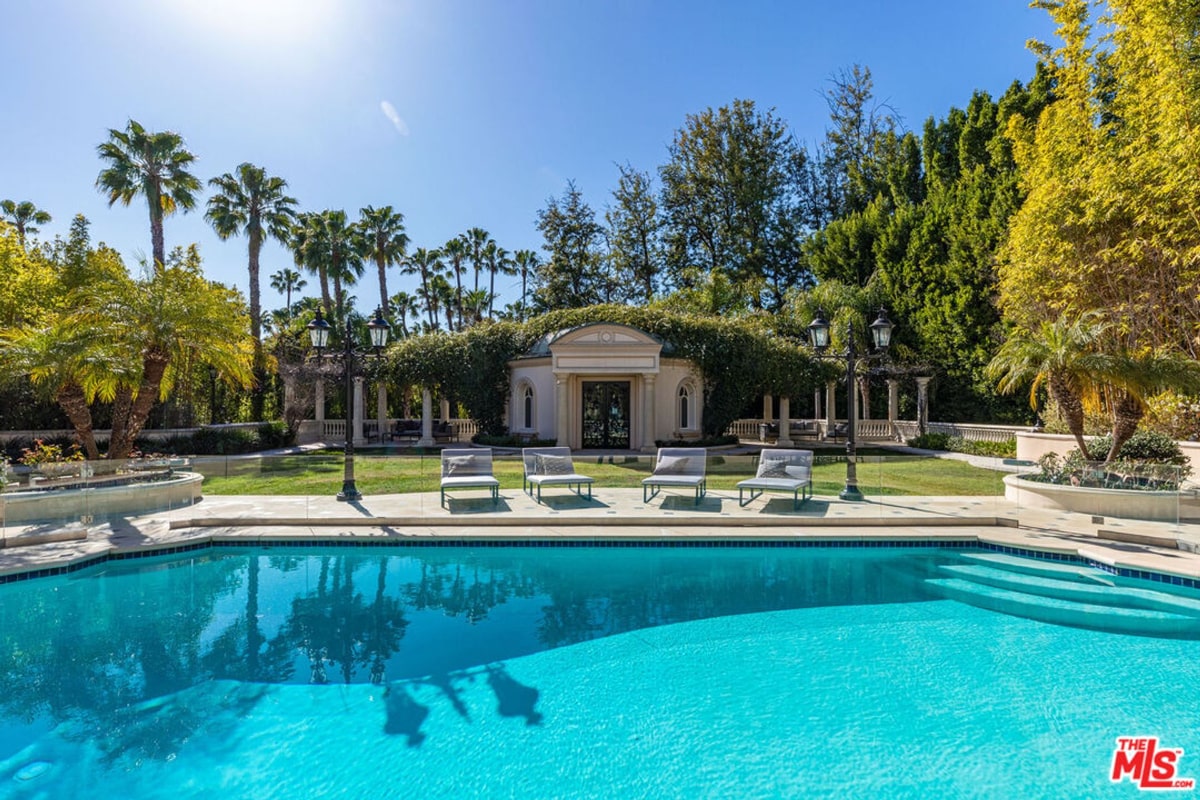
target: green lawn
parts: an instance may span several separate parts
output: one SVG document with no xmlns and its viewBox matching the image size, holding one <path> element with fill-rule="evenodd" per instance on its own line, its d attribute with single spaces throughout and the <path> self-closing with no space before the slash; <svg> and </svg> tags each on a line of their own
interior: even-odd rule
<svg viewBox="0 0 1200 800">
<path fill-rule="evenodd" d="M 278 495 L 332 495 L 341 488 L 343 473 L 342 456 L 321 454 L 253 459 L 198 460 L 196 470 L 205 474 L 204 493 L 211 495 L 255 494 Z M 935 458 L 866 456 L 857 466 L 859 488 L 867 495 L 1003 495 L 1002 473 L 974 467 L 959 461 Z M 357 487 L 366 495 L 439 491 L 440 461 L 436 455 L 424 456 L 357 456 L 355 462 Z M 575 458 L 577 471 L 595 478 L 597 487 L 637 488 L 650 471 L 653 456 L 594 456 Z M 709 455 L 708 480 L 709 489 L 728 490 L 754 473 L 754 460 L 748 456 L 717 456 Z M 834 495 L 844 486 L 846 469 L 844 460 L 819 455 L 814 470 L 814 493 L 824 495 Z M 504 489 L 519 489 L 523 480 L 520 458 L 496 458 L 493 471 Z"/>
</svg>

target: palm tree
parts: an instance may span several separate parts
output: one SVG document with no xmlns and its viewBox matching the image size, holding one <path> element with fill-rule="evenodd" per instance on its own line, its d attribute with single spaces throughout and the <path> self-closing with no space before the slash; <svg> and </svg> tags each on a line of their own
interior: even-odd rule
<svg viewBox="0 0 1200 800">
<path fill-rule="evenodd" d="M 494 241 L 489 241 L 484 250 L 484 256 L 487 268 L 490 274 L 490 283 L 488 292 L 487 315 L 489 319 L 492 317 L 495 297 L 495 280 L 497 273 L 508 275 L 515 275 L 514 263 L 506 249 L 497 246 Z"/>
<path fill-rule="evenodd" d="M 296 265 L 302 267 L 312 274 L 318 277 L 322 300 L 322 306 L 327 314 L 332 307 L 332 297 L 329 286 L 328 263 L 328 250 L 325 245 L 325 225 L 321 214 L 310 212 L 298 215 L 297 223 L 293 229 L 290 245 Z"/>
<path fill-rule="evenodd" d="M 520 250 L 515 253 L 514 258 L 517 272 L 521 278 L 520 321 L 524 321 L 528 305 L 527 298 L 527 289 L 528 279 L 531 273 L 535 273 L 540 265 L 540 260 L 536 252 L 531 250 Z"/>
<path fill-rule="evenodd" d="M 97 188 L 107 194 L 110 207 L 119 201 L 128 206 L 137 195 L 144 195 L 148 205 L 152 239 L 153 269 L 161 269 L 166 257 L 163 233 L 163 219 L 178 210 L 188 211 L 196 206 L 196 194 L 201 188 L 201 182 L 187 170 L 196 157 L 184 147 L 182 136 L 173 132 L 148 132 L 138 123 L 130 118 L 125 131 L 110 129 L 109 140 L 98 146 L 98 154 L 109 166 L 100 172 L 96 181 Z"/>
<path fill-rule="evenodd" d="M 410 313 L 415 314 L 419 308 L 418 299 L 414 295 L 404 291 L 402 291 L 392 296 L 390 301 L 392 310 L 398 317 L 402 337 L 406 338 L 410 335 L 407 326 L 407 318 Z"/>
<path fill-rule="evenodd" d="M 259 259 L 262 245 L 268 236 L 286 246 L 295 220 L 295 199 L 283 193 L 288 184 L 284 179 L 267 175 L 264 169 L 248 163 L 241 163 L 236 170 L 236 174 L 226 173 L 209 181 L 209 185 L 217 189 L 217 194 L 208 200 L 205 217 L 222 240 L 244 233 L 248 238 L 249 293 L 252 336 L 261 341 L 260 318 L 261 311 Z"/>
<path fill-rule="evenodd" d="M 1110 357 L 1109 378 L 1110 384 L 1109 401 L 1112 417 L 1112 443 L 1105 462 L 1115 460 L 1122 447 L 1135 433 L 1146 413 L 1148 399 L 1165 391 L 1173 390 L 1189 396 L 1200 393 L 1200 363 L 1177 353 L 1157 353 L 1150 351 L 1135 353 L 1122 351 Z"/>
<path fill-rule="evenodd" d="M 359 228 L 365 241 L 365 255 L 375 261 L 379 279 L 382 315 L 387 318 L 390 313 L 386 277 L 386 268 L 400 262 L 403 258 L 410 240 L 406 234 L 403 222 L 403 214 L 395 212 L 390 205 L 379 209 L 368 206 L 360 210 Z"/>
<path fill-rule="evenodd" d="M 286 295 L 286 303 L 287 315 L 290 320 L 292 313 L 292 291 L 298 292 L 306 286 L 307 282 L 303 279 L 298 271 L 288 268 L 284 268 L 270 275 L 270 285 L 275 291 Z"/>
<path fill-rule="evenodd" d="M 485 263 L 483 252 L 490 238 L 490 234 L 484 229 L 475 227 L 460 235 L 468 251 L 474 270 L 474 289 L 479 289 L 479 278 Z"/>
<path fill-rule="evenodd" d="M 434 297 L 430 289 L 430 281 L 432 276 L 441 271 L 440 254 L 439 250 L 427 250 L 423 248 L 418 248 L 405 260 L 403 270 L 404 274 L 419 274 L 422 283 L 416 292 L 417 297 L 423 302 L 428 313 L 430 327 L 436 329 L 437 325 L 435 309 L 429 302 L 430 298 Z"/>
<path fill-rule="evenodd" d="M 429 330 L 435 332 L 440 330 L 440 323 L 438 315 L 441 310 L 445 293 L 443 289 L 448 288 L 449 284 L 441 274 L 434 274 L 427 283 L 417 288 L 416 294 L 426 309 L 427 313 Z M 452 325 L 448 328 L 452 331 Z"/>
<path fill-rule="evenodd" d="M 440 272 L 432 276 L 430 283 L 430 290 L 436 298 L 437 305 L 444 310 L 446 316 L 447 330 L 451 332 L 455 332 L 454 319 L 454 292 L 445 275 Z M 462 315 L 460 310 L 459 314 L 460 320 Z"/>
<path fill-rule="evenodd" d="M 441 251 L 447 262 L 451 273 L 454 277 L 456 286 L 455 297 L 455 303 L 460 312 L 459 324 L 462 328 L 461 312 L 463 301 L 463 291 L 461 278 L 466 269 L 464 263 L 468 254 L 467 246 L 461 237 L 457 237 L 448 241 L 443 247 Z"/>
<path fill-rule="evenodd" d="M 328 250 L 328 274 L 333 283 L 337 319 L 341 320 L 345 318 L 345 304 L 346 291 L 342 288 L 354 285 L 364 272 L 364 243 L 357 227 L 349 223 L 346 213 L 341 210 L 328 210 L 322 213 L 324 225 L 324 243 Z"/>
<path fill-rule="evenodd" d="M 39 209 L 30 201 L 17 202 L 7 199 L 0 202 L 0 210 L 4 218 L 8 219 L 16 228 L 20 245 L 24 248 L 27 234 L 37 233 L 39 229 L 35 226 L 49 223 L 52 219 L 50 213 Z"/>
<path fill-rule="evenodd" d="M 987 367 L 988 376 L 998 381 L 998 389 L 1003 393 L 1009 393 L 1026 384 L 1030 384 L 1030 403 L 1036 409 L 1038 388 L 1046 386 L 1085 459 L 1092 460 L 1084 436 L 1085 409 L 1098 407 L 1103 385 L 1113 370 L 1112 360 L 1097 351 L 1097 342 L 1110 325 L 1101 320 L 1097 312 L 1088 312 L 1071 321 L 1065 313 L 1053 322 L 1042 322 L 1036 330 L 1018 330 L 1003 343 Z"/>
<path fill-rule="evenodd" d="M 492 297 L 486 289 L 468 290 L 463 297 L 460 317 L 465 314 L 470 324 L 477 324 L 482 321 L 491 304 Z"/>
</svg>

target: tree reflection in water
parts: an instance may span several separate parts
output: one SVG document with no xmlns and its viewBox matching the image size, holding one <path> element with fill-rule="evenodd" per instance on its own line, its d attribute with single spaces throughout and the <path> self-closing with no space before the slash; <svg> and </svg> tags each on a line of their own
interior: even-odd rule
<svg viewBox="0 0 1200 800">
<path fill-rule="evenodd" d="M 308 554 L 236 550 L 165 561 L 122 562 L 64 577 L 0 586 L 0 672 L 6 691 L 0 694 L 0 734 L 30 723 L 61 725 L 74 737 L 93 740 L 110 756 L 166 758 L 211 721 L 172 696 L 211 680 L 245 683 L 220 695 L 224 711 L 243 716 L 261 699 L 263 683 L 387 683 L 387 729 L 419 744 L 426 710 L 402 684 L 434 686 L 465 720 L 471 717 L 455 686 L 484 674 L 497 698 L 497 713 L 538 723 L 537 689 L 519 684 L 501 666 L 506 659 L 645 627 L 716 616 L 810 606 L 925 600 L 913 583 L 894 581 L 908 557 L 900 551 L 873 552 L 733 549 L 611 548 L 433 548 L 377 551 L 315 550 Z"/>
</svg>

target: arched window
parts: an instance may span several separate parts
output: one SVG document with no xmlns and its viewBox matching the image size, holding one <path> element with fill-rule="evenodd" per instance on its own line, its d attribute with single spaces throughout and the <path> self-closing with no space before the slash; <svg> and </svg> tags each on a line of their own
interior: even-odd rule
<svg viewBox="0 0 1200 800">
<path fill-rule="evenodd" d="M 530 431 L 533 427 L 534 409 L 534 394 L 532 386 L 527 384 L 524 389 L 523 394 L 522 412 L 523 416 L 523 428 Z"/>
<path fill-rule="evenodd" d="M 687 383 L 680 386 L 678 393 L 678 426 L 680 430 L 689 430 L 693 425 L 693 401 L 692 388 Z"/>
</svg>

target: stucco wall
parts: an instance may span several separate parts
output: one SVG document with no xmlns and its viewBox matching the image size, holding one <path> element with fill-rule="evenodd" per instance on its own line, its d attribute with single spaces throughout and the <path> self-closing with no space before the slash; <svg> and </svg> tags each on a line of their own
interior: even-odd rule
<svg viewBox="0 0 1200 800">
<path fill-rule="evenodd" d="M 1052 452 L 1065 456 L 1067 452 L 1076 448 L 1075 439 L 1071 435 L 1017 432 L 1016 437 L 1018 459 L 1036 461 L 1046 454 Z M 1194 480 L 1200 473 L 1200 442 L 1178 442 L 1183 454 L 1189 458 Z"/>
<path fill-rule="evenodd" d="M 538 438 L 551 439 L 555 437 L 555 382 L 549 358 L 526 361 L 512 367 L 510 375 L 509 422 L 510 431 L 514 433 L 536 433 Z M 532 428 L 525 427 L 523 408 L 523 388 L 527 383 L 532 385 L 534 390 L 534 424 Z"/>
</svg>

